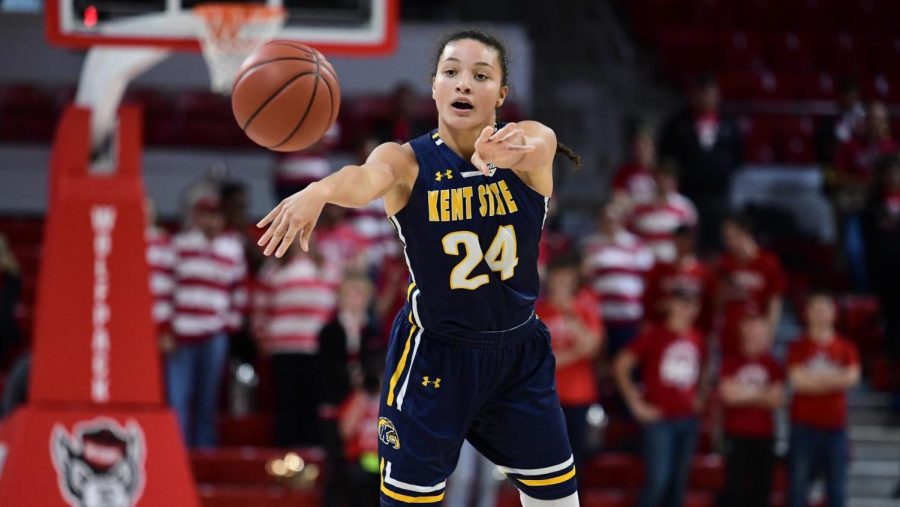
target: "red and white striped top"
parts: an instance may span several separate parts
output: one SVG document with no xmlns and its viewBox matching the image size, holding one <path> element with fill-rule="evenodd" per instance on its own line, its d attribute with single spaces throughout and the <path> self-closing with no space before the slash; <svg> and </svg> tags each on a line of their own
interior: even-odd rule
<svg viewBox="0 0 900 507">
<path fill-rule="evenodd" d="M 370 265 L 379 266 L 386 257 L 395 256 L 401 254 L 401 246 L 395 230 L 385 215 L 383 199 L 376 199 L 364 207 L 353 210 L 350 221 L 355 231 L 368 242 L 368 247 L 366 251 Z"/>
<path fill-rule="evenodd" d="M 245 286 L 247 270 L 243 246 L 235 234 L 224 234 L 209 240 L 200 230 L 188 229 L 175 235 L 172 241 L 174 252 L 174 287 L 173 298 L 174 308 L 172 327 L 176 340 L 186 342 L 202 340 L 224 331 L 234 331 L 240 327 L 242 318 L 247 306 L 247 297 Z"/>
<path fill-rule="evenodd" d="M 285 263 L 274 261 L 266 264 L 260 272 L 257 290 L 254 297 L 254 331 L 262 339 L 265 350 L 270 353 L 299 353 L 316 354 L 319 348 L 318 335 L 322 327 L 330 320 L 336 307 L 337 287 L 334 281 L 329 279 L 325 270 L 316 265 L 309 255 L 300 254 Z"/>
<path fill-rule="evenodd" d="M 652 252 L 640 242 L 638 238 L 629 232 L 622 230 L 611 237 L 603 234 L 598 234 L 587 238 L 582 245 L 582 256 L 591 286 L 600 296 L 600 307 L 603 320 L 609 324 L 629 324 L 639 322 L 643 315 L 644 276 L 652 267 L 654 262 Z"/>
<path fill-rule="evenodd" d="M 147 252 L 146 256 L 150 271 L 150 289 L 153 300 L 153 306 L 152 310 L 153 320 L 160 332 L 170 330 L 173 313 L 173 304 L 172 300 L 174 288 L 174 274 L 175 256 L 170 237 L 166 231 L 157 227 L 149 227 L 146 232 Z"/>
<path fill-rule="evenodd" d="M 691 201 L 679 193 L 671 193 L 666 196 L 664 201 L 656 200 L 638 205 L 633 208 L 629 222 L 629 229 L 650 248 L 658 262 L 674 262 L 676 255 L 673 234 L 676 229 L 681 226 L 694 226 L 697 222 L 697 214 L 696 209 Z"/>
</svg>

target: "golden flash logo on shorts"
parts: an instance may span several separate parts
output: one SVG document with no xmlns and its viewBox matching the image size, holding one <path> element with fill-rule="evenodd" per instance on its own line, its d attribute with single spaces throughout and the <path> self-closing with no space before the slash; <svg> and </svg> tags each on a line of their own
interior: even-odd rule
<svg viewBox="0 0 900 507">
<path fill-rule="evenodd" d="M 440 388 L 441 378 L 435 378 L 435 380 L 430 380 L 430 376 L 423 376 L 422 386 L 427 387 L 432 384 L 436 390 Z"/>
<path fill-rule="evenodd" d="M 387 418 L 381 416 L 378 420 L 378 434 L 380 441 L 386 445 L 396 449 L 400 449 L 400 440 L 394 424 Z"/>
</svg>

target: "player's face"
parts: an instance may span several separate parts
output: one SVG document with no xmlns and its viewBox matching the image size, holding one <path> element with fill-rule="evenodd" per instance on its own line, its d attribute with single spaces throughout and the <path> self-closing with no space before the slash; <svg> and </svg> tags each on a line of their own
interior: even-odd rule
<svg viewBox="0 0 900 507">
<path fill-rule="evenodd" d="M 461 39 L 446 45 L 440 57 L 433 82 L 432 93 L 441 121 L 455 129 L 479 129 L 492 123 L 495 117 L 495 109 L 502 105 L 508 90 L 503 84 L 502 69 L 497 51 L 481 42 L 469 39 Z"/>
</svg>

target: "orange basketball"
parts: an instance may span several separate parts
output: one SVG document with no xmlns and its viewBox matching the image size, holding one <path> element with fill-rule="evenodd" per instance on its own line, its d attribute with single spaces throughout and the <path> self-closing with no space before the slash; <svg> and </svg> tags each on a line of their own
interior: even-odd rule
<svg viewBox="0 0 900 507">
<path fill-rule="evenodd" d="M 232 109 L 238 124 L 251 139 L 262 146 L 277 151 L 293 151 L 305 149 L 320 140 L 336 120 L 340 104 L 340 91 L 337 76 L 332 66 L 319 51 L 302 44 L 290 41 L 271 41 L 255 51 L 244 61 L 234 81 L 232 92 Z"/>
</svg>

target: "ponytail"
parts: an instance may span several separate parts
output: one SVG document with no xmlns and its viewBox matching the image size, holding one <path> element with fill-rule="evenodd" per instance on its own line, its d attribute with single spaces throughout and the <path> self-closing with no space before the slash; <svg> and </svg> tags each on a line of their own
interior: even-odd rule
<svg viewBox="0 0 900 507">
<path fill-rule="evenodd" d="M 561 153 L 565 156 L 572 162 L 575 167 L 575 171 L 581 169 L 582 165 L 582 158 L 576 152 L 566 145 L 561 142 L 557 142 L 556 153 Z"/>
</svg>

